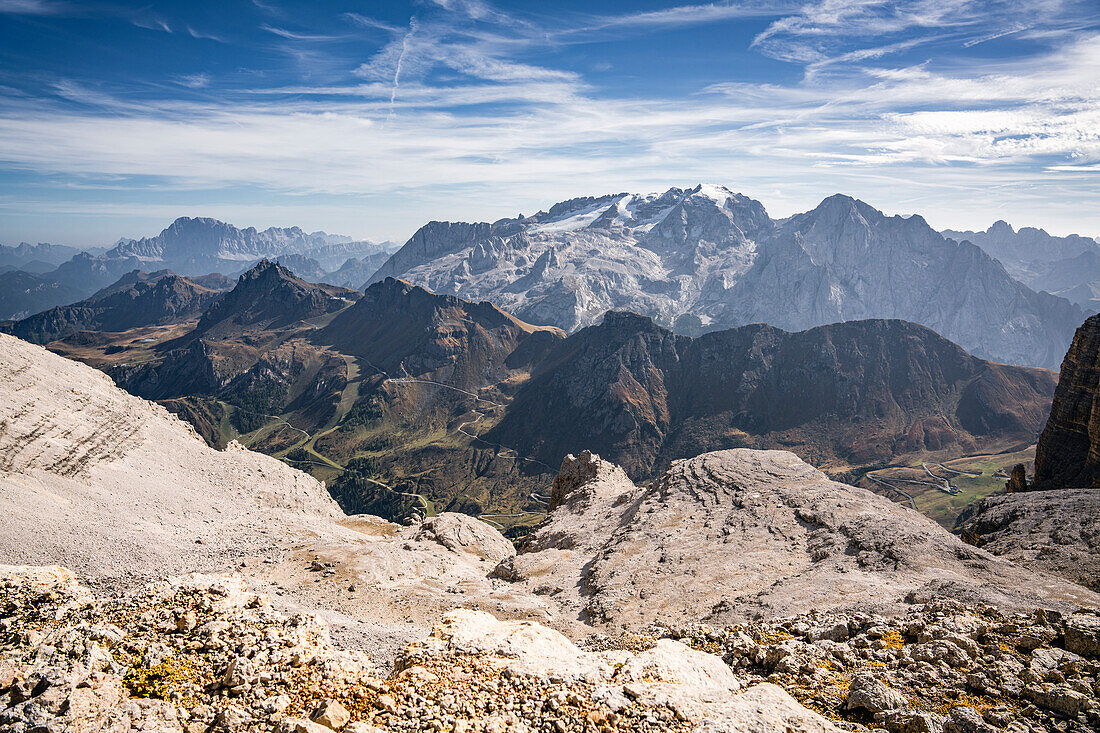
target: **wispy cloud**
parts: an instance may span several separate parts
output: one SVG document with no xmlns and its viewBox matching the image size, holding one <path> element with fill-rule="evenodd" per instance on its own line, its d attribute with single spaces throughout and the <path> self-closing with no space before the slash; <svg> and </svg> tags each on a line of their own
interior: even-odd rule
<svg viewBox="0 0 1100 733">
<path fill-rule="evenodd" d="M 1009 3 L 984 2 L 981 22 L 958 0 L 889 3 L 869 0 L 684 5 L 618 16 L 568 15 L 534 22 L 470 0 L 424 0 L 405 25 L 349 12 L 325 25 L 269 18 L 258 43 L 292 56 L 301 68 L 271 84 L 258 76 L 245 87 L 228 87 L 224 75 L 176 74 L 172 83 L 205 91 L 164 99 L 135 99 L 98 81 L 63 81 L 37 100 L 0 100 L 0 158 L 7 169 L 117 187 L 155 171 L 161 190 L 253 190 L 278 199 L 356 196 L 410 206 L 400 216 L 382 207 L 392 225 L 412 227 L 425 218 L 491 218 L 572 195 L 716 180 L 763 197 L 781 213 L 791 213 L 834 191 L 877 196 L 876 203 L 951 213 L 991 196 L 1035 209 L 1091 211 L 1100 192 L 1100 36 L 1071 14 L 1019 9 Z M 751 15 L 769 18 L 753 49 L 805 71 L 794 80 L 746 81 L 746 77 L 671 93 L 619 91 L 600 87 L 561 60 L 560 47 L 626 38 L 684 25 L 722 22 Z M 996 45 L 1051 30 L 1025 57 L 989 54 Z M 175 16 L 161 29 L 191 32 Z"/>
<path fill-rule="evenodd" d="M 211 80 L 209 75 L 205 73 L 195 73 L 197 74 L 184 75 L 177 77 L 176 81 L 181 85 L 189 88 L 196 89 L 204 88 L 209 86 Z"/>
<path fill-rule="evenodd" d="M 70 3 L 57 0 L 0 0 L 0 14 L 25 15 L 57 15 L 68 14 L 77 10 L 77 6 Z"/>
<path fill-rule="evenodd" d="M 645 11 L 616 15 L 599 16 L 578 30 L 638 27 L 662 27 L 692 25 L 740 18 L 763 17 L 770 17 L 798 11 L 801 3 L 763 0 L 759 2 L 716 3 L 676 6 L 664 9 Z"/>
<path fill-rule="evenodd" d="M 225 39 L 221 36 L 214 34 L 210 32 L 197 30 L 189 25 L 185 27 L 186 31 L 192 38 L 206 40 L 210 40 L 221 43 L 226 43 Z"/>
<path fill-rule="evenodd" d="M 300 32 L 296 32 L 262 23 L 261 29 L 286 39 L 300 41 L 330 41 L 345 38 L 347 36 L 304 33 Z"/>
</svg>

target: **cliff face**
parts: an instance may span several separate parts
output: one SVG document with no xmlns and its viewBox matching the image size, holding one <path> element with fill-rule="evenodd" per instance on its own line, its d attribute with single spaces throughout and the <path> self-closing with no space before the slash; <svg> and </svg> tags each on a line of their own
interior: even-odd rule
<svg viewBox="0 0 1100 733">
<path fill-rule="evenodd" d="M 1089 318 L 1077 331 L 1071 346 L 1064 360 L 1049 419 L 1039 440 L 1036 452 L 1034 490 L 1070 488 L 1100 488 L 1100 411 L 1097 400 L 1100 389 L 1100 314 Z"/>
</svg>

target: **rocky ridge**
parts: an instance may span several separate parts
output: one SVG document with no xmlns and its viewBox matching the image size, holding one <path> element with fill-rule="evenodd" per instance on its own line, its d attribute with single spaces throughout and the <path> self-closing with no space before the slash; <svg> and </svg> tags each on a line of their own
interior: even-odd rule
<svg viewBox="0 0 1100 733">
<path fill-rule="evenodd" d="M 790 449 L 818 466 L 841 467 L 945 450 L 973 453 L 1032 443 L 1041 431 L 1054 389 L 1053 372 L 994 364 L 974 357 L 927 328 L 900 321 L 874 320 L 834 324 L 792 334 L 761 323 L 695 337 L 676 335 L 633 313 L 609 312 L 600 324 L 583 329 L 552 348 L 517 394 L 503 419 L 486 437 L 556 465 L 565 454 L 591 450 L 618 464 L 637 480 L 659 474 L 671 461 L 709 451 L 738 447 Z M 587 415 L 578 425 L 576 414 Z"/>
<path fill-rule="evenodd" d="M 1100 411 L 1097 407 L 1100 394 L 1100 316 L 1093 316 L 1086 320 L 1077 331 L 1063 362 L 1058 385 L 1048 421 L 1036 449 L 1034 489 L 1073 488 L 1100 488 Z"/>
<path fill-rule="evenodd" d="M 135 270 L 119 282 L 85 300 L 69 305 L 55 307 L 12 324 L 6 331 L 32 343 L 45 344 L 81 331 L 104 331 L 117 332 L 139 327 L 197 319 L 223 291 L 219 288 L 213 288 L 165 270 L 147 274 Z"/>
<path fill-rule="evenodd" d="M 946 237 L 975 244 L 1002 263 L 1012 276 L 1035 290 L 1044 290 L 1063 297 L 1089 311 L 1095 311 L 1100 297 L 1100 245 L 1092 238 L 1076 235 L 1061 237 L 1053 236 L 1042 229 L 1023 227 L 1017 230 L 1001 219 L 984 231 L 966 231 L 946 230 L 941 233 Z"/>
</svg>

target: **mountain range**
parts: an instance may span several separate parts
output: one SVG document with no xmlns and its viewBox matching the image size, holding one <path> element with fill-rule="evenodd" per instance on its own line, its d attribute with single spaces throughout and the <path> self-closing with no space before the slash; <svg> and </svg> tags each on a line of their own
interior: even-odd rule
<svg viewBox="0 0 1100 733">
<path fill-rule="evenodd" d="M 557 328 L 531 325 L 487 302 L 472 302 L 389 277 L 360 292 L 303 280 L 278 263 L 263 260 L 223 293 L 178 275 L 131 276 L 94 299 L 7 325 L 7 330 L 103 369 L 131 393 L 158 401 L 188 420 L 213 446 L 235 439 L 312 471 L 330 484 L 345 508 L 400 517 L 428 502 L 477 515 L 492 511 L 535 519 L 561 456 L 592 446 L 640 479 L 656 476 L 673 461 L 702 451 L 741 447 L 788 449 L 837 473 L 925 456 L 946 456 L 1003 450 L 1029 444 L 1038 436 L 1055 387 L 1053 372 L 982 361 L 927 328 L 895 319 L 838 323 L 793 333 L 760 324 L 709 332 L 695 337 L 679 335 L 638 314 L 611 311 L 599 323 L 569 335 Z M 381 491 L 378 482 L 402 492 Z"/>
<path fill-rule="evenodd" d="M 549 463 L 589 447 L 623 467 L 633 479 L 650 478 L 675 460 L 706 451 L 740 447 L 787 449 L 820 466 L 865 465 L 906 455 L 949 450 L 964 453 L 1031 442 L 1043 426 L 1056 383 L 1054 373 L 1040 369 L 1008 366 L 979 360 L 927 328 L 899 320 L 852 320 L 792 334 L 767 325 L 752 325 L 690 337 L 677 335 L 634 313 L 609 312 L 600 324 L 583 329 L 554 347 L 515 396 L 505 417 L 485 436 Z"/>
<path fill-rule="evenodd" d="M 946 230 L 941 233 L 946 237 L 972 242 L 1001 262 L 1012 276 L 1035 290 L 1044 290 L 1068 299 L 1091 313 L 1100 309 L 1100 244 L 1095 239 L 1076 235 L 1061 237 L 1052 236 L 1042 229 L 1027 227 L 1017 230 L 1001 219 L 984 231 L 964 231 Z"/>
<path fill-rule="evenodd" d="M 349 258 L 384 252 L 386 245 L 318 232 L 307 234 L 298 227 L 282 228 L 273 227 L 260 231 L 252 227 L 241 229 L 215 219 L 180 217 L 158 235 L 137 240 L 123 239 L 105 254 L 106 258 L 120 259 L 137 258 L 148 267 L 172 269 L 185 275 L 215 272 L 236 273 L 260 259 L 273 258 L 283 255 L 299 255 L 315 260 L 325 270 L 336 269 Z"/>
<path fill-rule="evenodd" d="M 44 344 L 84 331 L 99 331 L 118 332 L 146 326 L 179 322 L 199 317 L 218 295 L 229 289 L 230 283 L 225 277 L 209 276 L 189 279 L 165 270 L 148 273 L 135 270 L 87 299 L 70 305 L 58 306 L 11 324 L 0 324 L 0 328 L 30 342 Z"/>
<path fill-rule="evenodd" d="M 216 273 L 234 277 L 262 259 L 281 259 L 307 278 L 357 286 L 396 248 L 391 242 L 376 243 L 323 232 L 304 233 L 300 228 L 241 229 L 215 219 L 180 217 L 156 236 L 139 239 L 120 239 L 112 248 L 84 251 L 57 245 L 22 245 L 0 249 L 0 319 L 20 319 L 55 306 L 71 304 L 91 296 L 134 270 L 149 272 L 167 270 L 190 278 Z"/>
<path fill-rule="evenodd" d="M 489 300 L 529 322 L 557 326 L 571 332 L 598 321 L 607 310 L 629 310 L 652 317 L 658 324 L 688 335 L 759 322 L 794 331 L 851 319 L 896 318 L 926 325 L 978 357 L 1002 362 L 1056 368 L 1083 314 L 1080 308 L 1064 299 L 1030 289 L 976 245 L 945 238 L 919 216 L 887 216 L 867 204 L 842 195 L 830 196 L 812 211 L 780 221 L 773 220 L 759 202 L 720 186 L 700 185 L 688 190 L 673 188 L 661 194 L 621 194 L 569 200 L 529 216 L 486 223 L 431 222 L 420 229 L 365 285 L 396 276 L 443 293 Z"/>
</svg>

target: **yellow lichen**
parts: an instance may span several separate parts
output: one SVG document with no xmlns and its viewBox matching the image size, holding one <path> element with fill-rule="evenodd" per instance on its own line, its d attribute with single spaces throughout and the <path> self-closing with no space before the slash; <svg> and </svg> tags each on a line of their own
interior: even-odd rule
<svg viewBox="0 0 1100 733">
<path fill-rule="evenodd" d="M 905 641 L 899 632 L 895 630 L 891 630 L 884 634 L 881 639 L 885 648 L 902 649 L 905 645 Z"/>
</svg>

